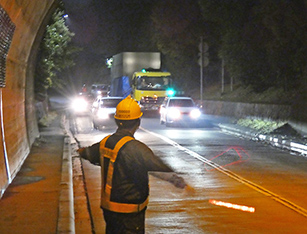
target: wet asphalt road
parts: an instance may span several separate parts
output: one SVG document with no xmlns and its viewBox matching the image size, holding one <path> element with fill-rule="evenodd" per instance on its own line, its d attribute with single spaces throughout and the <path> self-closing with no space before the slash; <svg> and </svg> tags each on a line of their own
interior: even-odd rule
<svg viewBox="0 0 307 234">
<path fill-rule="evenodd" d="M 155 177 L 150 176 L 150 202 L 147 210 L 146 223 L 146 233 L 307 233 L 307 158 L 301 156 L 293 155 L 286 151 L 282 151 L 263 144 L 243 139 L 223 133 L 214 124 L 216 120 L 207 120 L 201 128 L 175 127 L 170 128 L 160 124 L 158 118 L 142 118 L 141 127 L 135 135 L 136 138 L 144 142 L 159 156 L 185 178 L 188 183 L 195 189 L 194 193 L 183 191 L 174 187 L 170 184 Z M 75 192 L 79 194 L 75 198 L 76 224 L 76 233 L 83 233 L 91 228 L 93 233 L 104 233 L 104 224 L 99 206 L 100 180 L 100 168 L 76 157 L 74 161 L 74 184 L 84 184 L 85 191 L 77 191 L 83 186 L 76 186 Z M 73 131 L 80 146 L 87 146 L 99 141 L 105 136 L 115 131 L 116 127 L 113 121 L 99 130 L 93 129 L 90 117 L 80 116 L 71 121 Z M 90 204 L 87 208 L 83 207 L 86 201 Z M 84 214 L 84 209 L 90 212 Z"/>
</svg>

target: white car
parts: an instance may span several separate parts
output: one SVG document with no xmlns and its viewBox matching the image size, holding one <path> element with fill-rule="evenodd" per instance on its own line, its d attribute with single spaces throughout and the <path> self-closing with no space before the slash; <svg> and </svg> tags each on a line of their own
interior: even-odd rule
<svg viewBox="0 0 307 234">
<path fill-rule="evenodd" d="M 194 102 L 192 98 L 188 97 L 167 97 L 164 101 L 160 107 L 160 123 L 162 124 L 166 123 L 166 126 L 169 126 L 177 124 L 186 125 L 193 125 L 198 124 L 201 116 L 201 112 Z"/>
<path fill-rule="evenodd" d="M 111 123 L 114 123 L 114 115 L 116 111 L 116 106 L 117 106 L 119 102 L 123 100 L 123 97 L 98 97 L 94 102 L 92 106 L 92 114 L 94 127 L 97 128 L 103 125 L 107 125 Z"/>
</svg>

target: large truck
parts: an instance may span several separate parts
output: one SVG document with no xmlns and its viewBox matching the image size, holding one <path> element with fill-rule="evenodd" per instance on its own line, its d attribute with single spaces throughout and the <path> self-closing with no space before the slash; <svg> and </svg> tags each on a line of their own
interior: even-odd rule
<svg viewBox="0 0 307 234">
<path fill-rule="evenodd" d="M 138 101 L 143 111 L 158 110 L 160 105 L 166 96 L 174 96 L 174 91 L 172 88 L 172 81 L 171 74 L 168 72 L 161 71 L 161 54 L 158 52 L 123 52 L 113 56 L 113 60 L 111 68 L 111 83 L 110 92 L 111 96 L 120 96 L 125 97 L 130 95 L 137 101 Z"/>
</svg>

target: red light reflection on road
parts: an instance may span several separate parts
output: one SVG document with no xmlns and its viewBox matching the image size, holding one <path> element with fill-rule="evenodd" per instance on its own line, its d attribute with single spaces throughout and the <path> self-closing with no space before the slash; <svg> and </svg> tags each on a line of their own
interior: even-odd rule
<svg viewBox="0 0 307 234">
<path fill-rule="evenodd" d="M 226 202 L 214 200 L 209 200 L 209 203 L 219 206 L 220 206 L 224 207 L 238 210 L 246 212 L 254 213 L 255 212 L 255 208 L 253 207 L 249 207 L 244 205 L 240 205 Z"/>
<path fill-rule="evenodd" d="M 229 158 L 229 159 L 228 163 L 224 164 L 225 165 L 220 165 L 220 167 L 224 167 L 240 163 L 244 162 L 249 160 L 250 157 L 248 153 L 242 148 L 237 146 L 232 146 L 234 147 L 230 147 L 225 151 L 220 154 L 217 155 L 210 159 L 208 160 L 213 161 L 216 159 L 220 157 L 225 157 L 226 159 Z M 228 156 L 232 156 L 233 159 L 234 157 L 233 152 L 230 151 L 235 151 L 234 155 L 239 157 L 237 158 L 239 159 L 231 161 L 231 157 L 226 157 Z M 207 171 L 211 171 L 215 169 L 206 169 Z"/>
</svg>

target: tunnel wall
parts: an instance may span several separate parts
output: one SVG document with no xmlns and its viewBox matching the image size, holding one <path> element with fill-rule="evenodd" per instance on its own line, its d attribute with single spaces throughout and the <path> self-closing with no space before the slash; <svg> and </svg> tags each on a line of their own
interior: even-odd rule
<svg viewBox="0 0 307 234">
<path fill-rule="evenodd" d="M 3 124 L 1 125 L 0 148 L 0 198 L 8 185 L 15 176 L 26 158 L 35 139 L 39 134 L 35 113 L 33 80 L 35 58 L 38 46 L 43 34 L 43 30 L 53 10 L 58 2 L 54 0 L 0 0 L 0 5 L 5 11 L 11 20 L 15 25 L 15 29 L 6 60 L 6 64 L 5 87 L 0 88 L 0 102 L 1 106 L 0 113 Z"/>
</svg>

